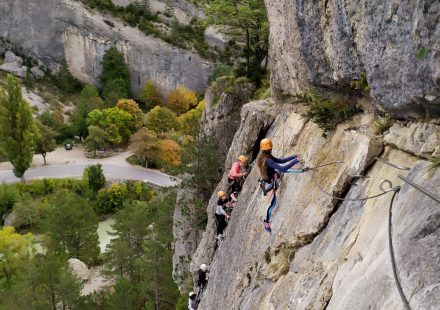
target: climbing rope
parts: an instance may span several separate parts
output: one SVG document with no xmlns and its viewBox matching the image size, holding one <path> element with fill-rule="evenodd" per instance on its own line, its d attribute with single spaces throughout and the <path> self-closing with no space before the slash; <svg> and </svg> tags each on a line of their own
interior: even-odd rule
<svg viewBox="0 0 440 310">
<path fill-rule="evenodd" d="M 388 236 L 389 250 L 392 267 L 394 279 L 400 296 L 406 310 L 411 310 L 409 304 L 409 303 L 404 293 L 398 276 L 396 260 L 395 259 L 395 254 L 393 245 L 392 234 L 392 209 L 394 200 L 396 196 L 400 190 L 400 186 L 396 186 L 391 200 L 389 208 L 388 225 Z"/>
</svg>

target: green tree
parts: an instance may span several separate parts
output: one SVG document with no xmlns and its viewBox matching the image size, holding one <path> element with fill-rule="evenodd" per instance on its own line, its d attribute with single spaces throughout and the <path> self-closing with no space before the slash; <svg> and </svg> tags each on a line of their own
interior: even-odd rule
<svg viewBox="0 0 440 310">
<path fill-rule="evenodd" d="M 201 119 L 205 105 L 205 101 L 201 101 L 197 106 L 196 108 L 189 111 L 179 116 L 178 117 L 177 119 L 179 123 L 180 132 L 185 135 L 196 137 L 199 131 Z"/>
<path fill-rule="evenodd" d="M 49 207 L 42 225 L 43 229 L 51 238 L 50 248 L 55 251 L 60 250 L 66 253 L 71 257 L 77 258 L 89 265 L 97 263 L 98 256 L 100 252 L 97 233 L 98 219 L 94 211 L 89 202 L 79 196 L 63 190 L 54 194 L 51 198 Z"/>
<path fill-rule="evenodd" d="M 46 156 L 48 152 L 51 152 L 55 150 L 57 145 L 56 144 L 55 138 L 57 134 L 56 133 L 56 132 L 49 127 L 45 125 L 43 125 L 40 121 L 36 121 L 36 123 L 38 130 L 38 135 L 36 135 L 36 144 L 35 153 L 37 154 L 41 154 L 43 158 L 44 162 L 44 165 L 46 165 Z"/>
<path fill-rule="evenodd" d="M 104 130 L 107 134 L 107 139 L 110 143 L 115 145 L 119 144 L 124 141 L 128 141 L 128 138 L 131 133 L 130 128 L 133 128 L 132 116 L 128 113 L 116 107 L 108 108 L 101 110 L 96 109 L 90 112 L 88 115 L 87 123 L 90 125 L 94 125 L 99 127 Z"/>
<path fill-rule="evenodd" d="M 29 226 L 32 228 L 39 224 L 44 215 L 45 212 L 48 206 L 47 202 L 42 201 L 39 199 L 32 198 L 29 196 L 25 195 L 14 205 L 13 210 L 16 216 L 16 220 L 14 226 L 17 228 L 24 226 Z"/>
<path fill-rule="evenodd" d="M 84 171 L 83 174 L 84 179 L 86 179 L 88 184 L 89 188 L 96 192 L 105 186 L 106 180 L 102 167 L 102 165 L 98 163 L 99 164 L 87 166 Z"/>
<path fill-rule="evenodd" d="M 128 193 L 127 186 L 122 183 L 113 183 L 110 187 L 99 190 L 96 203 L 97 209 L 98 214 L 107 214 L 112 212 L 118 209 L 122 208 L 128 197 Z"/>
<path fill-rule="evenodd" d="M 141 91 L 140 98 L 144 103 L 147 109 L 150 110 L 156 106 L 158 105 L 162 105 L 162 98 L 160 93 L 156 85 L 152 80 L 148 80 L 143 87 Z"/>
<path fill-rule="evenodd" d="M 78 99 L 77 108 L 75 109 L 71 118 L 72 130 L 74 134 L 82 137 L 86 137 L 88 133 L 87 122 L 87 117 L 88 113 L 95 109 L 100 109 L 104 108 L 104 101 L 100 98 L 98 90 L 93 86 L 88 84 L 85 85 L 80 94 Z"/>
<path fill-rule="evenodd" d="M 57 73 L 53 78 L 54 83 L 59 89 L 68 93 L 73 93 L 80 90 L 81 88 L 81 84 L 71 73 L 68 64 L 66 60 L 63 60 L 60 65 Z"/>
<path fill-rule="evenodd" d="M 100 82 L 104 96 L 107 100 L 111 100 L 114 105 L 118 99 L 124 98 L 128 98 L 130 93 L 130 74 L 127 66 L 125 63 L 124 56 L 114 47 L 107 50 L 101 62 L 102 66 L 102 72 L 100 76 Z"/>
<path fill-rule="evenodd" d="M 147 166 L 149 162 L 157 162 L 159 159 L 160 146 L 158 143 L 157 134 L 153 131 L 146 128 L 141 128 L 134 134 L 130 138 L 130 143 L 129 148 L 133 151 L 135 155 L 137 155 L 140 162 Z"/>
<path fill-rule="evenodd" d="M 223 31 L 236 42 L 242 57 L 246 60 L 239 72 L 240 75 L 243 74 L 250 78 L 259 88 L 263 76 L 267 69 L 269 39 L 269 25 L 264 0 L 211 0 L 207 10 L 210 22 L 219 25 L 224 25 Z"/>
<path fill-rule="evenodd" d="M 178 129 L 179 125 L 176 114 L 169 109 L 165 107 L 156 106 L 146 114 L 146 127 L 158 133 L 167 132 L 173 129 Z"/>
<path fill-rule="evenodd" d="M 128 113 L 132 116 L 131 126 L 130 131 L 134 132 L 140 128 L 143 124 L 143 113 L 139 106 L 134 100 L 130 99 L 120 99 L 117 104 L 116 107 Z"/>
<path fill-rule="evenodd" d="M 0 184 L 0 218 L 2 218 L 5 212 L 9 211 L 19 199 L 19 194 L 15 187 L 11 187 L 5 183 L 1 183 L 3 184 Z"/>
<path fill-rule="evenodd" d="M 33 150 L 35 143 L 35 135 L 36 129 L 29 104 L 23 99 L 20 85 L 18 79 L 8 74 L 7 81 L 7 85 L 6 90 L 0 87 L 0 148 L 14 167 L 14 174 L 24 182 L 24 173 L 30 166 L 33 156 Z"/>
<path fill-rule="evenodd" d="M 94 150 L 94 157 L 98 156 L 97 155 L 97 150 L 106 146 L 107 142 L 107 132 L 99 127 L 98 126 L 90 125 L 88 128 L 89 134 L 87 138 L 86 139 L 86 144 L 89 150 Z"/>
</svg>

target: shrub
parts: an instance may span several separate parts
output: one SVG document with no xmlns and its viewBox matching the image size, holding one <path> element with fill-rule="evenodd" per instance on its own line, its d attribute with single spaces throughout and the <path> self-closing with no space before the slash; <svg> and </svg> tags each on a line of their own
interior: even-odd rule
<svg viewBox="0 0 440 310">
<path fill-rule="evenodd" d="M 377 117 L 373 122 L 373 129 L 375 134 L 381 134 L 388 130 L 393 124 L 393 121 L 391 117 L 389 116 L 385 116 L 387 117 Z"/>
<path fill-rule="evenodd" d="M 103 172 L 101 164 L 95 164 L 97 165 L 92 165 L 88 166 L 84 169 L 83 176 L 83 177 L 87 182 L 89 188 L 96 192 L 105 186 L 106 179 Z"/>
<path fill-rule="evenodd" d="M 429 158 L 430 163 L 429 170 L 436 169 L 440 168 L 440 156 L 433 156 Z"/>
<path fill-rule="evenodd" d="M 205 105 L 205 101 L 201 101 L 197 106 L 196 108 L 189 111 L 181 115 L 177 118 L 178 122 L 179 122 L 180 132 L 185 135 L 196 136 L 197 132 L 198 134 L 201 119 Z"/>
<path fill-rule="evenodd" d="M 225 76 L 229 76 L 233 75 L 233 69 L 231 66 L 225 65 L 220 65 L 215 67 L 209 79 L 210 82 L 214 82 L 219 78 Z"/>
<path fill-rule="evenodd" d="M 161 95 L 157 87 L 153 81 L 152 80 L 148 80 L 143 87 L 141 91 L 140 98 L 144 103 L 146 108 L 146 109 L 151 110 L 153 107 L 162 105 L 162 100 Z"/>
<path fill-rule="evenodd" d="M 305 103 L 310 106 L 310 110 L 303 116 L 314 121 L 323 131 L 323 136 L 325 137 L 328 131 L 335 129 L 339 123 L 349 119 L 354 115 L 355 111 L 345 100 L 343 97 L 336 96 L 331 99 L 328 99 L 316 94 L 311 94 L 305 95 Z"/>
<path fill-rule="evenodd" d="M 13 187 L 6 185 L 8 184 L 2 183 L 0 186 L 0 218 L 2 218 L 3 214 L 11 209 L 18 200 L 19 198 L 19 194 L 17 190 Z"/>
<path fill-rule="evenodd" d="M 128 199 L 131 201 L 135 200 L 144 201 L 148 202 L 149 201 L 154 197 L 155 193 L 154 189 L 147 185 L 146 183 L 138 181 L 127 181 L 126 185 L 127 187 L 128 195 Z"/>
<path fill-rule="evenodd" d="M 181 159 L 182 149 L 179 144 L 174 141 L 169 139 L 165 139 L 165 140 L 160 141 L 161 156 L 160 157 L 161 161 L 168 167 L 177 167 L 181 165 Z"/>
<path fill-rule="evenodd" d="M 39 223 L 43 217 L 45 212 L 49 205 L 46 200 L 40 201 L 41 200 L 36 200 L 28 196 L 23 198 L 18 202 L 14 206 L 13 210 L 17 217 L 16 223 L 14 225 L 16 228 L 24 226 L 28 226 L 33 227 Z"/>
<path fill-rule="evenodd" d="M 104 188 L 99 190 L 96 203 L 96 207 L 95 211 L 99 214 L 107 214 L 121 208 L 124 204 L 128 197 L 128 193 L 127 186 L 122 183 L 114 183 L 108 188 Z"/>
</svg>

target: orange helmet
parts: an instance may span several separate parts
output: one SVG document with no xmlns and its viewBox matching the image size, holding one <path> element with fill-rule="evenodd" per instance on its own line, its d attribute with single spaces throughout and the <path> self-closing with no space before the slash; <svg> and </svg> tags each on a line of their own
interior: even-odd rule
<svg viewBox="0 0 440 310">
<path fill-rule="evenodd" d="M 271 140 L 272 139 L 266 138 L 262 140 L 261 139 L 260 145 L 260 149 L 264 151 L 272 150 L 273 145 Z"/>
<path fill-rule="evenodd" d="M 217 197 L 220 198 L 227 195 L 225 193 L 224 191 L 220 191 L 217 193 Z"/>
<path fill-rule="evenodd" d="M 246 156 L 242 155 L 241 154 L 238 158 L 239 161 L 243 163 L 247 162 L 248 160 L 248 158 Z"/>
</svg>

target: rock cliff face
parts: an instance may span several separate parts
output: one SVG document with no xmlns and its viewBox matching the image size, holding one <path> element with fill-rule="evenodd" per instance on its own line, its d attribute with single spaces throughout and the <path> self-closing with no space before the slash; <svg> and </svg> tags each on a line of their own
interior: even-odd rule
<svg viewBox="0 0 440 310">
<path fill-rule="evenodd" d="M 4 40 L 8 40 L 23 53 L 41 61 L 44 65 L 54 70 L 65 57 L 73 74 L 82 81 L 96 83 L 101 71 L 100 62 L 106 50 L 112 46 L 116 46 L 124 55 L 128 64 L 132 78 L 132 89 L 134 94 L 138 94 L 145 81 L 153 78 L 164 92 L 180 84 L 194 90 L 199 91 L 206 87 L 209 75 L 212 69 L 212 64 L 201 58 L 195 53 L 174 47 L 158 39 L 145 35 L 138 30 L 127 26 L 95 11 L 91 12 L 80 3 L 70 0 L 9 0 L 0 2 L 0 37 Z M 115 27 L 111 27 L 105 20 L 111 20 Z"/>
<path fill-rule="evenodd" d="M 372 97 L 384 108 L 401 116 L 412 117 L 419 115 L 432 117 L 440 115 L 440 25 L 439 20 L 440 2 L 435 0 L 417 1 L 376 1 L 362 0 L 346 2 L 341 0 L 329 1 L 265 0 L 270 23 L 270 53 L 272 88 L 274 93 L 286 92 L 293 94 L 301 93 L 312 87 L 344 88 L 354 80 L 360 79 L 362 72 L 366 73 Z"/>
<path fill-rule="evenodd" d="M 393 238 L 399 278 L 412 309 L 435 309 L 440 301 L 440 237 L 439 204 L 399 179 L 397 175 L 402 174 L 437 195 L 440 184 L 440 169 L 429 169 L 428 162 L 407 152 L 417 145 L 425 145 L 429 152 L 434 152 L 429 139 L 417 134 L 417 128 L 431 127 L 437 138 L 440 133 L 440 127 L 432 124 L 410 126 L 401 136 L 401 142 L 392 143 L 370 133 L 371 115 L 356 115 L 351 123 L 339 125 L 336 131 L 324 139 L 317 125 L 302 118 L 297 107 L 273 105 L 269 100 L 245 104 L 242 109 L 242 122 L 235 136 L 226 163 L 227 167 L 240 152 L 256 158 L 259 140 L 265 136 L 273 138 L 275 157 L 300 153 L 310 167 L 338 160 L 344 162 L 301 174 L 285 174 L 277 194 L 277 205 L 272 217 L 272 235 L 263 230 L 262 223 L 270 199 L 263 196 L 258 186 L 259 171 L 255 165 L 245 183 L 226 233 L 226 240 L 216 246 L 214 213 L 216 198 L 214 194 L 207 209 L 209 218 L 206 232 L 193 258 L 192 272 L 202 263 L 210 264 L 210 280 L 200 305 L 201 309 L 397 309 L 403 308 L 394 280 L 390 262 L 387 236 L 388 222 L 388 210 L 392 193 L 364 201 L 339 201 L 329 195 L 353 199 L 382 193 L 378 186 L 384 178 L 401 187 L 393 206 Z M 400 166 L 409 167 L 411 171 L 402 171 L 375 160 L 375 156 L 381 156 Z M 225 189 L 226 174 L 217 189 Z M 366 178 L 355 178 L 362 174 Z"/>
</svg>

